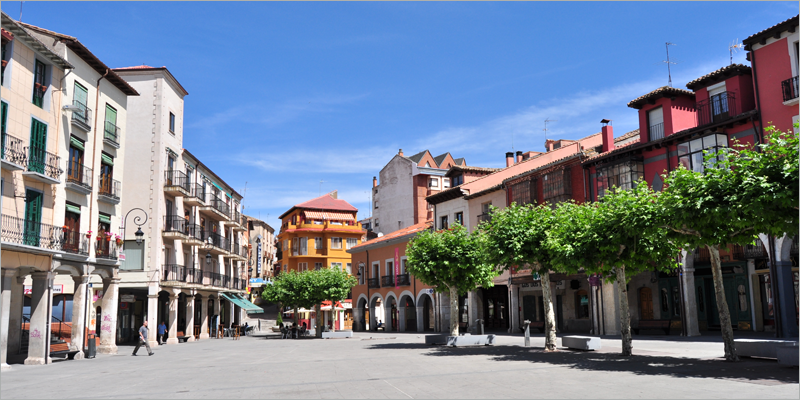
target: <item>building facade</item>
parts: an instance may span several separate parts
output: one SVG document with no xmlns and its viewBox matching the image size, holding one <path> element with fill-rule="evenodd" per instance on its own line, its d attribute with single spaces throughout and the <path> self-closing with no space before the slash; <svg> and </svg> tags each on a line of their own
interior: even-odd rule
<svg viewBox="0 0 800 400">
<path fill-rule="evenodd" d="M 247 264 L 250 296 L 251 301 L 257 304 L 262 301 L 261 294 L 263 290 L 263 286 L 274 277 L 274 268 L 277 262 L 276 253 L 276 246 L 277 240 L 274 233 L 274 229 L 270 225 L 263 221 L 250 216 L 246 216 L 248 225 L 250 257 Z"/>
</svg>

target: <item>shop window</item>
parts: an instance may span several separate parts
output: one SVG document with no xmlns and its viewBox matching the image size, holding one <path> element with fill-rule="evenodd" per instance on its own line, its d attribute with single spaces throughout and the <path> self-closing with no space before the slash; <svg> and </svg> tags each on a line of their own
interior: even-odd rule
<svg viewBox="0 0 800 400">
<path fill-rule="evenodd" d="M 576 291 L 576 318 L 589 318 L 589 299 L 587 291 L 583 290 Z"/>
</svg>

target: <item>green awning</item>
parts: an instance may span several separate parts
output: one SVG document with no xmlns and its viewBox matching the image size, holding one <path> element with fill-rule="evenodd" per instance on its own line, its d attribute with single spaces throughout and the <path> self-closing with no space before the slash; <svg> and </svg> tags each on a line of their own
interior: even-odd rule
<svg viewBox="0 0 800 400">
<path fill-rule="evenodd" d="M 104 165 L 105 164 L 112 166 L 114 165 L 114 162 L 113 157 L 105 153 L 101 153 L 101 161 Z"/>
<path fill-rule="evenodd" d="M 104 223 L 110 224 L 111 223 L 110 216 L 105 215 L 103 214 L 99 214 L 99 218 L 98 216 L 99 222 Z"/>
<path fill-rule="evenodd" d="M 247 313 L 263 313 L 264 311 L 262 308 L 257 306 L 249 301 L 234 293 L 219 293 L 222 297 L 231 302 L 246 310 Z"/>
<path fill-rule="evenodd" d="M 76 148 L 82 151 L 86 151 L 85 150 L 84 142 L 73 136 L 70 137 L 70 142 L 71 146 Z"/>
<path fill-rule="evenodd" d="M 66 210 L 67 212 L 71 212 L 76 214 L 80 214 L 81 212 L 81 208 L 78 206 L 72 205 L 67 203 L 66 206 Z"/>
</svg>

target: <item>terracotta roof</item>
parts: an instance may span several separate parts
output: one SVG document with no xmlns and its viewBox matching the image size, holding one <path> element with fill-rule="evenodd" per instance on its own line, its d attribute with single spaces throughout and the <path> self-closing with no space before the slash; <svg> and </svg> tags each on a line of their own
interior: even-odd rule
<svg viewBox="0 0 800 400">
<path fill-rule="evenodd" d="M 640 136 L 640 131 L 638 128 L 625 134 L 614 139 L 615 143 L 617 143 L 628 139 L 635 136 Z"/>
<path fill-rule="evenodd" d="M 591 161 L 601 157 L 603 157 L 620 152 L 624 151 L 629 150 L 629 147 L 639 143 L 641 139 L 637 139 L 628 143 L 615 147 L 615 149 L 605 152 L 596 154 L 583 161 L 586 162 Z"/>
<path fill-rule="evenodd" d="M 356 212 L 359 210 L 344 200 L 336 199 L 332 196 L 334 191 L 318 197 L 295 205 L 278 217 L 282 218 L 295 209 L 310 209 L 330 211 L 343 211 Z"/>
<path fill-rule="evenodd" d="M 686 87 L 691 90 L 695 90 L 712 85 L 716 83 L 721 82 L 730 77 L 733 76 L 746 74 L 751 75 L 751 67 L 741 64 L 732 64 L 727 66 L 726 66 L 687 83 Z"/>
<path fill-rule="evenodd" d="M 21 25 L 30 30 L 49 36 L 58 38 L 78 56 L 82 59 L 93 69 L 101 75 L 107 74 L 105 79 L 116 87 L 125 94 L 129 96 L 139 96 L 138 92 L 90 51 L 87 47 L 80 42 L 77 38 L 25 23 L 20 22 Z"/>
<path fill-rule="evenodd" d="M 369 249 L 367 248 L 379 247 L 374 245 L 380 245 L 395 239 L 402 239 L 406 237 L 411 237 L 424 230 L 429 229 L 432 225 L 432 221 L 428 221 L 419 223 L 393 232 L 362 243 L 347 250 L 348 253 L 360 252 Z"/>
<path fill-rule="evenodd" d="M 662 97 L 684 95 L 694 98 L 695 96 L 694 92 L 689 91 L 668 86 L 663 86 L 629 102 L 627 106 L 631 108 L 640 109 L 643 104 L 649 100 L 655 100 Z"/>
<path fill-rule="evenodd" d="M 7 40 L 13 40 L 14 34 L 4 29 L 0 28 L 0 33 L 1 33 L 3 38 Z"/>
<path fill-rule="evenodd" d="M 457 165 L 452 167 L 451 167 L 445 175 L 446 176 L 452 176 L 451 172 L 462 171 L 469 172 L 473 172 L 486 173 L 486 174 L 495 172 L 500 170 L 502 168 L 490 168 L 470 166 L 465 166 Z"/>
<path fill-rule="evenodd" d="M 798 18 L 800 15 L 797 15 L 752 35 L 743 40 L 742 44 L 745 44 L 745 50 L 750 50 L 750 46 L 777 33 L 779 33 L 785 30 L 789 30 L 793 27 L 798 27 Z"/>
</svg>

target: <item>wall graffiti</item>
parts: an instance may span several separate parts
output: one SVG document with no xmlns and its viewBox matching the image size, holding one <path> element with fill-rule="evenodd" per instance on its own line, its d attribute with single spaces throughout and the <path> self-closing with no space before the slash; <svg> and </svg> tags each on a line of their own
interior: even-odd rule
<svg viewBox="0 0 800 400">
<path fill-rule="evenodd" d="M 38 329 L 34 329 L 34 330 L 30 332 L 30 338 L 40 338 L 42 337 L 41 333 Z"/>
</svg>

